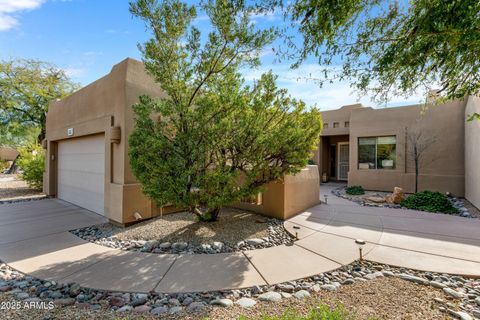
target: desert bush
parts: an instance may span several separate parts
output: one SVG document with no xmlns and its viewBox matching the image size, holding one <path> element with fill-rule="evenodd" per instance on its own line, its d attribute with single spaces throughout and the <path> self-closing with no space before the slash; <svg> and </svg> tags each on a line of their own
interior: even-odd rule
<svg viewBox="0 0 480 320">
<path fill-rule="evenodd" d="M 416 193 L 408 197 L 403 201 L 402 200 L 401 206 L 410 209 L 432 212 L 438 212 L 450 214 L 454 214 L 459 211 L 452 205 L 447 196 L 439 192 L 434 192 L 426 190 L 421 192 Z"/>
<path fill-rule="evenodd" d="M 10 166 L 8 161 L 6 161 L 0 160 L 0 173 L 4 173 L 9 167 Z"/>
<path fill-rule="evenodd" d="M 350 195 L 363 195 L 365 192 L 362 186 L 358 185 L 353 185 L 355 186 L 350 186 L 345 189 L 346 193 Z"/>
<path fill-rule="evenodd" d="M 18 160 L 18 165 L 22 172 L 20 177 L 31 187 L 37 189 L 41 189 L 43 185 L 43 175 L 45 163 L 45 153 L 43 149 L 40 145 L 36 144 L 31 144 L 23 148 L 19 148 L 20 156 Z"/>
</svg>

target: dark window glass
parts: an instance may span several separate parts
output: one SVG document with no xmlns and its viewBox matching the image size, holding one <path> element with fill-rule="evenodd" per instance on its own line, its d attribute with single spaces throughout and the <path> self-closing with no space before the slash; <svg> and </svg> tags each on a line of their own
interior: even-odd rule
<svg viewBox="0 0 480 320">
<path fill-rule="evenodd" d="M 387 136 L 383 137 L 378 137 L 358 138 L 358 169 L 395 169 L 396 163 L 396 136 Z"/>
<path fill-rule="evenodd" d="M 358 138 L 358 169 L 375 169 L 375 165 L 376 161 L 375 162 L 376 144 L 376 138 Z"/>
<path fill-rule="evenodd" d="M 396 139 L 393 135 L 389 137 L 377 137 L 377 169 L 395 169 L 396 159 Z"/>
</svg>

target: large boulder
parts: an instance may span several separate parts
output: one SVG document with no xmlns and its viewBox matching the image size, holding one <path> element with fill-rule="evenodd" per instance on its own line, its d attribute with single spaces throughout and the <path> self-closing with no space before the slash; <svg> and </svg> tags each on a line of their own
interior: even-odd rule
<svg viewBox="0 0 480 320">
<path fill-rule="evenodd" d="M 403 189 L 399 187 L 395 187 L 393 192 L 392 195 L 389 195 L 385 197 L 385 201 L 390 204 L 399 204 L 405 199 L 405 195 Z"/>
</svg>

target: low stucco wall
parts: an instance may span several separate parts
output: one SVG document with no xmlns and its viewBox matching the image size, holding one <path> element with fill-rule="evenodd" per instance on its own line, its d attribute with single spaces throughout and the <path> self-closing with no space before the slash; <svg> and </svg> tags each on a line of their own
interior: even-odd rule
<svg viewBox="0 0 480 320">
<path fill-rule="evenodd" d="M 9 147 L 0 147 L 0 160 L 5 161 L 12 161 L 16 159 L 18 157 L 19 153 L 16 149 Z"/>
<path fill-rule="evenodd" d="M 480 120 L 474 120 L 470 122 L 466 122 L 465 127 L 465 196 L 472 204 L 478 208 L 480 208 Z M 480 114 L 480 97 L 469 97 L 467 104 L 465 113 L 467 117 L 475 113 Z"/>
<path fill-rule="evenodd" d="M 262 204 L 238 203 L 231 206 L 252 211 L 262 215 L 284 220 L 304 211 L 307 209 L 320 203 L 320 183 L 317 165 L 309 165 L 296 175 L 289 175 L 278 181 L 270 183 L 265 187 L 265 191 L 262 194 Z"/>
</svg>

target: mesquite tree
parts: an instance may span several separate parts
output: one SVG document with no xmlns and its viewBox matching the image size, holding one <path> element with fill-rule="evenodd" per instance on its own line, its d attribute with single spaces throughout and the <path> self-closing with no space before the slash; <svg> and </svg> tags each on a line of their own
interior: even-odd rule
<svg viewBox="0 0 480 320">
<path fill-rule="evenodd" d="M 276 77 L 270 73 L 265 74 L 250 87 L 245 84 L 239 72 L 239 68 L 259 65 L 258 56 L 263 47 L 275 38 L 275 30 L 257 30 L 249 19 L 250 11 L 242 2 L 220 1 L 210 1 L 202 4 L 201 8 L 210 18 L 212 29 L 206 38 L 201 39 L 200 31 L 191 24 L 196 15 L 196 9 L 176 0 L 138 0 L 130 5 L 131 13 L 144 20 L 154 36 L 141 47 L 146 69 L 167 94 L 169 98 L 140 97 L 140 102 L 134 106 L 135 126 L 129 140 L 129 155 L 133 172 L 143 186 L 143 192 L 160 206 L 171 204 L 188 210 L 204 221 L 216 221 L 221 207 L 258 193 L 266 183 L 280 178 L 285 175 L 299 172 L 307 163 L 317 145 L 321 128 L 320 112 L 316 108 L 307 109 L 304 103 L 291 98 L 286 91 L 277 87 L 275 83 Z"/>
</svg>

